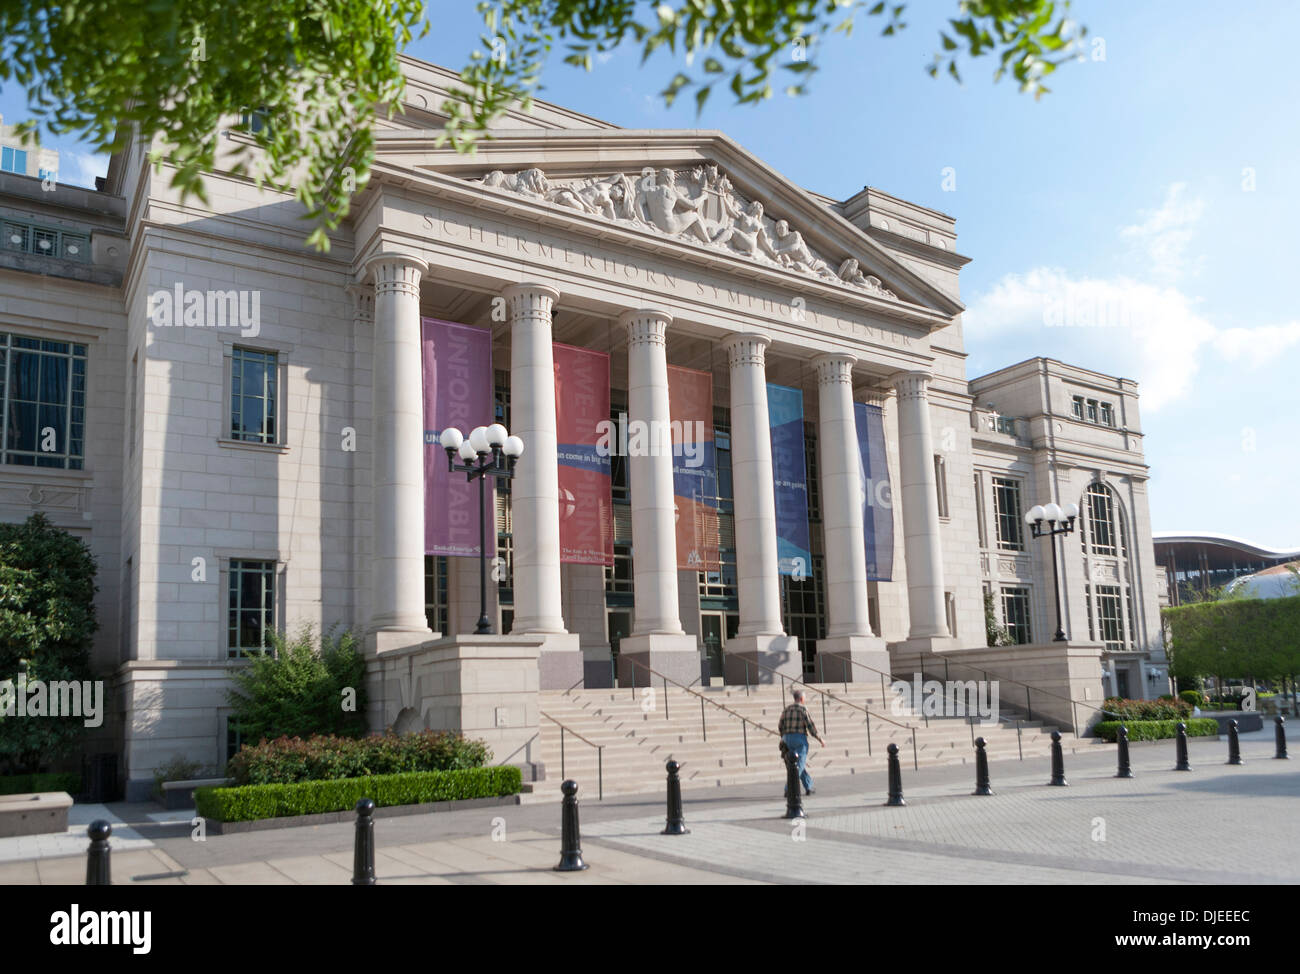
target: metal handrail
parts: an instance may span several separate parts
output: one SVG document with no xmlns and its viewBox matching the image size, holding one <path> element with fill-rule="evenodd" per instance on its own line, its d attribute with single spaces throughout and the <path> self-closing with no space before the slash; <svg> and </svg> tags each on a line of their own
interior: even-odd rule
<svg viewBox="0 0 1300 974">
<path fill-rule="evenodd" d="M 780 737 L 779 733 L 711 699 L 688 686 L 674 680 L 646 665 L 629 657 L 626 662 L 664 680 L 665 716 L 668 720 L 668 702 L 667 685 L 671 683 L 688 694 L 698 697 L 701 702 L 702 737 L 707 743 L 707 728 L 705 722 L 703 705 L 705 702 L 742 721 L 742 732 L 745 766 L 748 767 L 748 753 L 746 724 L 752 724 L 763 732 Z"/>
<path fill-rule="evenodd" d="M 916 728 L 914 724 L 901 723 L 881 714 L 874 713 L 866 706 L 861 706 L 807 683 L 803 680 L 789 677 L 774 668 L 746 659 L 741 659 L 746 667 L 746 689 L 748 694 L 749 665 L 753 665 L 759 668 L 779 675 L 782 679 L 782 693 L 784 699 L 785 689 L 785 681 L 801 684 L 810 691 L 817 693 L 822 696 L 823 727 L 829 729 L 825 711 L 825 700 L 828 698 L 836 702 L 867 714 L 865 722 L 867 728 L 868 754 L 872 756 L 872 748 L 870 732 L 870 722 L 873 717 L 911 732 L 914 757 L 914 770 L 919 769 L 919 759 L 916 738 Z"/>
<path fill-rule="evenodd" d="M 603 749 L 605 745 L 592 742 L 576 731 L 569 728 L 561 722 L 544 712 L 539 711 L 539 715 L 558 725 L 561 730 L 560 746 L 561 752 L 561 779 L 567 778 L 565 767 L 565 749 L 564 745 L 566 732 L 573 735 L 583 742 L 597 749 L 598 765 L 598 800 L 603 800 Z"/>
</svg>

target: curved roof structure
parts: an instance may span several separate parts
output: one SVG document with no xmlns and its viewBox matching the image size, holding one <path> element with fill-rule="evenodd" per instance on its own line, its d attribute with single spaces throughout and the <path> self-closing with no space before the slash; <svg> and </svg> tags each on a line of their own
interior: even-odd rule
<svg viewBox="0 0 1300 974">
<path fill-rule="evenodd" d="M 1270 560 L 1287 560 L 1300 559 L 1300 547 L 1289 549 L 1274 549 L 1235 537 L 1209 532 L 1157 532 L 1153 534 L 1154 544 L 1158 547 L 1162 545 L 1178 545 L 1211 546 L 1234 549 L 1249 557 Z"/>
</svg>

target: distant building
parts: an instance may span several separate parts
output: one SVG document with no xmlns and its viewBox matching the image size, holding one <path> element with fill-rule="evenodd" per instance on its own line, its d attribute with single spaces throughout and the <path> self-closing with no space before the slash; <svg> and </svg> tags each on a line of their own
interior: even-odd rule
<svg viewBox="0 0 1300 974">
<path fill-rule="evenodd" d="M 1300 548 L 1286 549 L 1273 549 L 1229 536 L 1209 533 L 1165 532 L 1154 535 L 1156 558 L 1166 577 L 1168 588 L 1168 604 L 1175 606 L 1197 599 L 1194 593 L 1204 593 L 1216 587 L 1228 585 L 1238 579 L 1285 565 L 1300 558 Z M 1290 575 L 1283 570 L 1277 573 L 1279 578 L 1287 579 Z"/>
<path fill-rule="evenodd" d="M 4 123 L 2 114 L 0 116 L 0 171 L 22 175 L 44 180 L 49 176 L 57 176 L 59 164 L 59 155 L 57 150 L 44 148 L 36 144 L 26 144 L 15 133 L 16 126 Z"/>
</svg>

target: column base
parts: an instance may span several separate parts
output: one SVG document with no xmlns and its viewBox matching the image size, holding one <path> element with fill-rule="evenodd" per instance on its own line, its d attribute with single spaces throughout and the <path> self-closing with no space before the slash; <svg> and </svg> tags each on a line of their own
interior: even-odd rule
<svg viewBox="0 0 1300 974">
<path fill-rule="evenodd" d="M 427 627 L 385 626 L 373 629 L 366 635 L 364 644 L 366 655 L 375 655 L 415 646 L 425 642 L 441 638 L 441 633 L 433 632 Z"/>
<path fill-rule="evenodd" d="M 569 689 L 583 679 L 583 659 L 579 633 L 518 633 L 512 633 L 542 640 L 538 661 L 540 688 L 544 690 L 551 689 Z"/>
<path fill-rule="evenodd" d="M 818 677 L 823 682 L 853 682 L 870 684 L 879 682 L 881 673 L 886 674 L 886 679 L 892 673 L 890 655 L 884 640 L 873 635 L 830 637 L 816 641 L 819 660 Z"/>
<path fill-rule="evenodd" d="M 618 673 L 620 686 L 649 686 L 660 678 L 647 672 L 646 667 L 655 670 L 660 675 L 687 686 L 697 683 L 701 676 L 700 654 L 695 636 L 687 634 L 649 634 L 624 637 L 620 643 Z"/>
<path fill-rule="evenodd" d="M 797 638 L 785 635 L 764 635 L 738 636 L 727 639 L 724 649 L 724 683 L 730 685 L 759 685 L 780 683 L 782 675 L 791 680 L 803 680 L 803 662 Z"/>
</svg>

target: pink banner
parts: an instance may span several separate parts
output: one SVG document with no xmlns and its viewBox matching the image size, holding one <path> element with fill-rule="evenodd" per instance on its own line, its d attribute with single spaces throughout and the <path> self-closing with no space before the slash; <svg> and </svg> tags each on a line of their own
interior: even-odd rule
<svg viewBox="0 0 1300 974">
<path fill-rule="evenodd" d="M 479 484 L 467 481 L 465 474 L 448 472 L 446 453 L 438 442 L 443 429 L 456 426 L 466 438 L 473 428 L 494 423 L 494 385 L 490 330 L 422 317 L 423 382 L 424 400 L 425 548 L 428 555 L 479 556 Z M 494 557 L 496 540 L 493 481 L 489 479 L 485 491 L 487 554 Z"/>
<path fill-rule="evenodd" d="M 561 562 L 613 566 L 614 554 L 610 451 L 597 446 L 610 420 L 610 371 L 608 354 L 556 343 L 554 349 Z"/>
<path fill-rule="evenodd" d="M 712 374 L 674 366 L 668 366 L 668 386 L 674 460 L 674 487 L 676 511 L 676 543 L 678 568 L 697 571 L 717 571 L 720 567 L 720 546 L 715 452 L 713 432 Z"/>
</svg>

